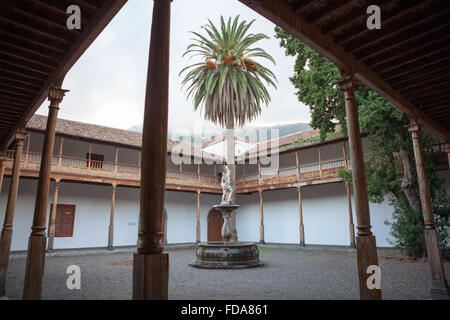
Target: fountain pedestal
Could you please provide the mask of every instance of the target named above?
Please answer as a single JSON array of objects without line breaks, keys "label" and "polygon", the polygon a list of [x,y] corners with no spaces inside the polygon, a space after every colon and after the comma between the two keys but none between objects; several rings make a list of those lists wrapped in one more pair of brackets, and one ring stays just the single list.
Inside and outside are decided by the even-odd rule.
[{"label": "fountain pedestal", "polygon": [[190,265],[197,268],[220,269],[246,268],[262,266],[259,257],[259,249],[255,243],[229,242],[231,235],[231,228],[229,222],[230,214],[239,207],[239,205],[227,204],[221,204],[213,206],[213,207],[221,211],[224,218],[224,223],[222,229],[222,238],[225,240],[218,242],[198,243],[196,249],[196,262]]}]

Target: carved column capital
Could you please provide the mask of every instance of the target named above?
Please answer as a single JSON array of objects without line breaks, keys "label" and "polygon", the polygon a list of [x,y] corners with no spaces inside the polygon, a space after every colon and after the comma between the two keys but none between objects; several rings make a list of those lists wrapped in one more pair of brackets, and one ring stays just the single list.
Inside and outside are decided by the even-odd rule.
[{"label": "carved column capital", "polygon": [[303,182],[295,184],[295,186],[300,193],[302,187],[306,186],[307,184]]},{"label": "carved column capital", "polygon": [[48,91],[48,100],[51,102],[50,107],[58,107],[64,97],[66,92],[69,92],[69,90],[65,90],[61,88],[51,85]]},{"label": "carved column capital", "polygon": [[407,127],[409,132],[412,134],[413,138],[418,138],[420,130],[420,126],[415,121],[411,121],[411,124],[408,126]]},{"label": "carved column capital", "polygon": [[356,91],[358,84],[358,80],[351,74],[343,74],[342,77],[342,79],[337,82],[337,84],[340,90],[344,92],[347,92],[352,94]]},{"label": "carved column capital", "polygon": [[23,145],[23,143],[27,136],[27,132],[25,130],[21,129],[17,131],[16,130],[15,139],[17,144],[19,144]]}]

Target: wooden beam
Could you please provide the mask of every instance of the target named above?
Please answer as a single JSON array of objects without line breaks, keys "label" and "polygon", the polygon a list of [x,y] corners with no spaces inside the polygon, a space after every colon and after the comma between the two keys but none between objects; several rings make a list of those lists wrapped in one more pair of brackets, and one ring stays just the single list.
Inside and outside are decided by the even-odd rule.
[{"label": "wooden beam", "polygon": [[[351,52],[359,51],[387,39],[392,38],[402,39],[400,35],[410,35],[417,36],[423,32],[417,32],[417,26],[420,26],[420,31],[427,31],[426,25],[434,26],[433,21],[441,22],[443,21],[442,17],[449,9],[441,3],[433,3],[433,1],[419,3],[420,9],[413,6],[410,10],[396,10],[397,15],[395,17],[389,24],[383,16],[382,21],[383,27],[380,29],[370,30],[366,28],[365,31],[370,31],[366,33],[366,37],[354,40],[350,43],[344,44]],[[402,20],[401,16],[406,14],[406,16]],[[410,2],[414,5],[413,1]]]},{"label": "wooden beam", "polygon": [[[44,85],[40,87],[40,90],[33,101],[26,110],[19,121],[14,128],[15,129],[26,124],[31,117],[47,97],[47,89],[52,83],[56,85],[61,84],[66,74],[70,69],[118,12],[125,4],[128,0],[104,0],[102,3],[102,7],[93,15],[92,22],[82,28],[82,32],[72,44],[69,50],[66,54],[64,58],[59,60],[59,66],[50,76]],[[7,138],[2,140],[0,143],[0,150],[6,148],[10,143],[12,139],[12,133],[10,133]]]},{"label": "wooden beam", "polygon": [[307,19],[308,23],[315,23],[320,22],[323,18],[328,17],[334,13],[339,10],[344,6],[352,2],[348,0],[337,0],[330,3],[326,6],[320,10],[310,15],[308,15]]},{"label": "wooden beam", "polygon": [[377,41],[378,39],[368,43],[368,45],[363,48],[355,50],[349,50],[350,53],[351,51],[358,60],[367,59],[374,56],[387,51],[392,50],[392,48],[396,48],[404,44],[406,44],[418,39],[422,38],[427,35],[431,36],[435,33],[441,34],[443,28],[445,31],[450,24],[447,19],[435,19],[426,24],[422,24],[421,27],[422,32],[417,32],[417,28],[408,29],[400,33],[395,37],[391,35],[384,40]]},{"label": "wooden beam", "polygon": [[[390,50],[379,55],[372,56],[371,58],[365,58],[361,59],[365,64],[371,68],[383,68],[383,65],[392,66],[399,62],[399,58],[407,57],[406,59],[410,59],[408,57],[415,57],[420,58],[420,57],[433,52],[446,46],[442,46],[442,41],[446,42],[445,41],[450,35],[446,34],[443,38],[441,34],[436,33],[434,34],[425,36],[416,40],[412,42],[409,42],[399,47],[394,50]],[[411,56],[415,53],[418,54],[415,56]],[[404,62],[401,59],[400,62]]]},{"label": "wooden beam", "polygon": [[[403,0],[401,2],[402,10],[389,10],[389,8],[382,8],[382,19],[383,29],[387,24],[389,27],[389,23],[394,22],[402,16],[412,13],[414,14],[418,6],[423,6],[423,0]],[[358,27],[357,29],[346,30],[346,32],[339,35],[334,38],[337,44],[345,45],[347,43],[354,42],[353,40],[357,38],[364,36],[370,37],[371,36],[375,36],[374,31],[378,30],[372,30],[365,28]],[[366,12],[364,15],[367,20]],[[365,26],[365,24],[362,25]]]}]

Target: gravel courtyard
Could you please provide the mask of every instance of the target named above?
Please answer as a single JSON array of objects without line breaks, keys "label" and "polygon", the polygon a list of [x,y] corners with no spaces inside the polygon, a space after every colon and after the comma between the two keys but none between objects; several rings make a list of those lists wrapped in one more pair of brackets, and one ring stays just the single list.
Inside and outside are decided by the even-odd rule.
[{"label": "gravel courtyard", "polygon": [[[172,249],[168,251],[170,258],[169,299],[325,299],[359,299],[355,252],[338,252],[308,251],[296,249],[260,248],[261,259],[266,265],[262,268],[235,270],[214,270],[196,269],[187,265],[195,260],[195,249]],[[103,252],[93,255],[55,256],[47,257],[42,299],[130,299],[132,287],[132,251],[111,253]],[[383,299],[429,299],[430,273],[427,263],[393,259],[386,255],[380,254],[381,280]],[[10,261],[7,279],[7,295],[9,299],[21,299],[22,295],[26,258],[22,256],[15,256]],[[78,265],[81,269],[81,289],[68,290],[66,286],[67,277],[66,268],[70,265]],[[446,263],[446,273],[450,275],[450,264]]]}]

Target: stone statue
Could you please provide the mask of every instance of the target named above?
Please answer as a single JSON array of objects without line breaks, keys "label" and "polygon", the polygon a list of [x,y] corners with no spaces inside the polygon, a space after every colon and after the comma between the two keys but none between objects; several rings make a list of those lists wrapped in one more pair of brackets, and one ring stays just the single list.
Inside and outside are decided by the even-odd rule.
[{"label": "stone statue", "polygon": [[226,167],[225,165],[225,170],[222,174],[221,186],[223,191],[222,198],[222,204],[231,204],[232,200],[233,189],[230,184],[230,174],[231,172],[227,165]]}]

